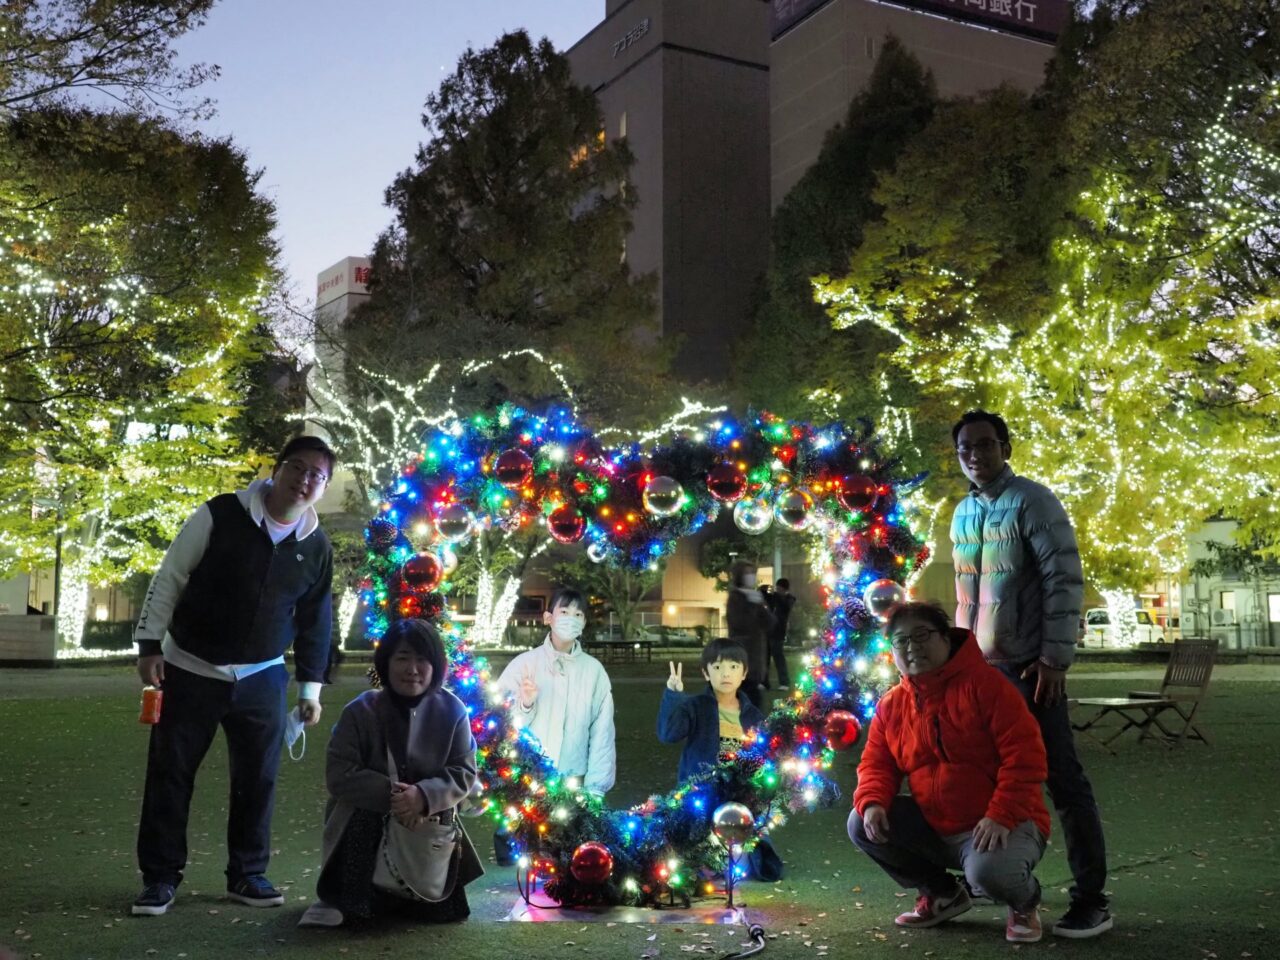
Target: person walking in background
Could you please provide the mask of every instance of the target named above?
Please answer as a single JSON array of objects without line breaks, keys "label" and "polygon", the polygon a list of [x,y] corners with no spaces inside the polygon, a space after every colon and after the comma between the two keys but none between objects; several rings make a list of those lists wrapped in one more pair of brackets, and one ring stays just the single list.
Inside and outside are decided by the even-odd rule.
[{"label": "person walking in background", "polygon": [[1058,498],[1045,486],[1015,475],[1008,463],[1012,450],[1009,428],[1002,418],[981,409],[965,413],[952,430],[959,466],[970,483],[969,494],[956,506],[951,527],[957,599],[956,624],[974,631],[983,655],[1020,690],[1040,726],[1048,758],[1048,789],[1063,829],[1067,856],[1074,880],[1068,912],[1052,927],[1056,936],[1087,939],[1111,929],[1113,922],[1105,889],[1107,873],[1104,831],[1092,787],[1077,756],[1065,693],[1065,677],[1075,657],[1077,626],[1083,599],[1083,572],[1072,524]]},{"label": "person walking in background", "polygon": [[729,639],[737,642],[747,653],[747,675],[741,690],[757,708],[764,712],[764,688],[767,682],[768,635],[773,625],[773,617],[765,603],[763,594],[756,588],[756,569],[746,561],[736,561],[731,568],[729,594],[726,613]]},{"label": "person walking in background", "polygon": [[169,548],[149,588],[134,636],[139,647],[138,674],[145,684],[163,687],[161,716],[151,730],[137,848],[144,888],[131,907],[134,915],[163,915],[173,902],[187,862],[187,821],[196,774],[220,726],[225,732],[230,763],[227,896],[249,906],[281,906],[285,898],[267,879],[272,811],[286,721],[286,650],[293,648],[300,720],[310,726],[320,720],[320,687],[327,681],[331,628],[332,549],[314,508],[335,468],[336,457],[322,439],[300,435],[284,446],[270,477],[255,481],[245,490],[213,497],[190,517]]},{"label": "person walking in background", "polygon": [[769,656],[777,675],[777,689],[786,690],[790,688],[789,672],[785,654],[789,618],[796,601],[795,595],[791,593],[789,580],[784,577],[778,579],[773,589],[765,593],[766,603],[774,619],[774,624],[768,635]]}]

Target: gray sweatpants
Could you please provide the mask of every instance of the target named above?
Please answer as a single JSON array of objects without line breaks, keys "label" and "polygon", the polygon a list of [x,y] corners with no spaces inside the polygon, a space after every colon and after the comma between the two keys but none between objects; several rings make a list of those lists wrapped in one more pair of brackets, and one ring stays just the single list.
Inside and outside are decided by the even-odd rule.
[{"label": "gray sweatpants", "polygon": [[1024,821],[1011,831],[1005,847],[983,852],[973,850],[971,832],[942,837],[928,824],[915,801],[910,796],[897,796],[888,809],[890,828],[887,843],[875,843],[866,835],[861,817],[855,809],[848,818],[848,833],[853,843],[871,858],[903,888],[916,888],[924,895],[948,895],[954,891],[956,882],[947,870],[961,870],[973,890],[1020,911],[1028,910],[1040,902],[1040,888],[1033,871],[1045,852],[1045,839],[1032,821]]}]

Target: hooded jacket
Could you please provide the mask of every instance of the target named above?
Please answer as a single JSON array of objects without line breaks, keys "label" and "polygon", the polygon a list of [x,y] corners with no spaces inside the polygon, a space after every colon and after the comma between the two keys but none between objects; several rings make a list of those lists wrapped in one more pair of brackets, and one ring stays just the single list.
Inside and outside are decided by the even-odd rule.
[{"label": "hooded jacket", "polygon": [[1006,465],[1004,472],[983,488],[973,488],[954,511],[951,529],[957,602],[956,625],[973,630],[984,655],[991,662],[1027,663],[1039,659],[1053,667],[1064,669],[1073,663],[1083,592],[1083,574],[1076,539],[1068,516],[1058,498],[1045,486],[1018,476]]},{"label": "hooded jacket", "polygon": [[[542,645],[516,656],[497,680],[504,693],[516,698],[511,711],[515,726],[529,730],[539,741],[543,752],[562,774],[582,777],[586,790],[604,794],[615,784],[616,774],[614,708],[609,677],[601,663],[584,651],[578,641],[565,653],[557,652],[549,635]],[[531,673],[538,690],[533,706],[527,710],[519,704],[519,686],[526,672]]]},{"label": "hooded jacket", "polygon": [[1016,687],[985,661],[969,630],[952,629],[953,654],[944,666],[917,677],[905,677],[880,699],[859,766],[853,806],[861,814],[872,804],[888,807],[906,775],[912,795],[927,821],[941,837],[970,832],[984,816],[1010,829],[1030,819],[1047,839],[1051,822],[1043,798],[1048,763],[1038,725]]},{"label": "hooded jacket", "polygon": [[195,511],[172,542],[148,590],[134,635],[141,656],[160,654],[166,635],[182,650],[212,665],[255,664],[278,659],[292,646],[297,679],[301,682],[326,682],[328,670],[331,628],[332,549],[313,507],[308,508],[293,531],[276,545],[263,527],[264,497],[271,481],[262,478],[238,493],[215,496]]}]

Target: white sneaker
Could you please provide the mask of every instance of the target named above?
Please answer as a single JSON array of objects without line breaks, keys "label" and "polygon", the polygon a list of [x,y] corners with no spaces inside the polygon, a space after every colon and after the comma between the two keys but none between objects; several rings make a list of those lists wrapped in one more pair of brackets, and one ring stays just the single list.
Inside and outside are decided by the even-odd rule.
[{"label": "white sneaker", "polygon": [[344,921],[344,917],[340,910],[321,901],[317,901],[309,906],[302,916],[298,923],[299,928],[335,928],[341,926]]}]

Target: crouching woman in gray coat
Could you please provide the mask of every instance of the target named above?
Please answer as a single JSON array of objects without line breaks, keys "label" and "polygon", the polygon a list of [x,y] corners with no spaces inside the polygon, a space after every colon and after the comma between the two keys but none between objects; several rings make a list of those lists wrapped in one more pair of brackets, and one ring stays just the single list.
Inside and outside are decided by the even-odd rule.
[{"label": "crouching woman in gray coat", "polygon": [[464,703],[442,687],[448,667],[444,645],[434,628],[423,620],[403,620],[392,624],[374,654],[374,666],[381,689],[367,691],[346,705],[333,731],[327,753],[326,780],[328,795],[323,836],[323,864],[317,887],[319,901],[306,910],[300,926],[329,927],[396,914],[418,922],[452,922],[466,919],[470,912],[463,886],[484,874],[483,868],[465,833],[459,832],[460,857],[452,892],[436,903],[389,893],[374,882],[384,831],[393,819],[413,831],[437,816],[445,823],[458,817],[458,807],[477,783],[476,748]]}]

